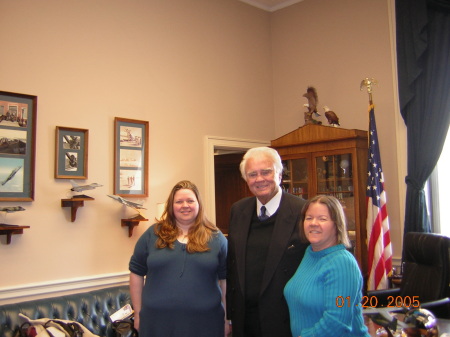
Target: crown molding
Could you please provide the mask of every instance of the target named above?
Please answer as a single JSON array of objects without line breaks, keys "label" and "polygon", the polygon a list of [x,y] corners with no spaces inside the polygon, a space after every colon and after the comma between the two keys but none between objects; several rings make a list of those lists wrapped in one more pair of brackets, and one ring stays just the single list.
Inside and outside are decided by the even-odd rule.
[{"label": "crown molding", "polygon": [[305,0],[293,0],[273,1],[251,0],[239,0],[242,2],[246,3],[250,5],[269,12],[274,12],[278,10],[292,5],[301,2]]}]

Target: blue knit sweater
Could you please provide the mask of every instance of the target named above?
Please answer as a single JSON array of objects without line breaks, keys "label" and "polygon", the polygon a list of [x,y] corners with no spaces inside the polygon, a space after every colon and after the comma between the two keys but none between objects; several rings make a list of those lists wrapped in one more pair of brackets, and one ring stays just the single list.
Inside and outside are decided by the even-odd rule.
[{"label": "blue knit sweater", "polygon": [[367,328],[364,324],[361,305],[362,295],[362,276],[354,256],[349,253],[342,244],[341,244],[316,252],[309,245],[303,259],[295,274],[285,286],[284,293],[289,309],[292,334],[294,337],[333,336],[369,337]]}]

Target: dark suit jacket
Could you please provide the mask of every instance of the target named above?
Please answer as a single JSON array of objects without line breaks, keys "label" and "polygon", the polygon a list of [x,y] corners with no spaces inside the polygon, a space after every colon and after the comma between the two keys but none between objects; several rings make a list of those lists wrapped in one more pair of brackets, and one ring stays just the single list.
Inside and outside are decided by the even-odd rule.
[{"label": "dark suit jacket", "polygon": [[[259,297],[259,313],[262,332],[262,337],[291,337],[288,307],[283,295],[283,290],[285,285],[295,272],[304,254],[307,244],[300,242],[299,233],[299,223],[304,200],[290,194],[283,192],[273,232],[269,249]],[[236,202],[231,209],[228,239],[227,301],[227,318],[232,320],[233,337],[244,337],[245,310],[245,267],[246,245],[251,221],[253,214],[256,210],[256,197],[249,197]]]}]

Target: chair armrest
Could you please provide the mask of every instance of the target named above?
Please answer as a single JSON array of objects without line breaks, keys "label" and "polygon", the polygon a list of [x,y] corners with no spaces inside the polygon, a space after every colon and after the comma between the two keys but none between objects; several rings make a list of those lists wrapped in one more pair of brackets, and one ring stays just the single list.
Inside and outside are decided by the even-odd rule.
[{"label": "chair armrest", "polygon": [[425,308],[439,306],[439,305],[450,304],[450,298],[448,297],[446,298],[445,298],[433,301],[422,303],[421,302],[421,307]]},{"label": "chair armrest", "polygon": [[387,307],[390,303],[392,306],[392,297],[395,298],[395,297],[400,295],[400,288],[389,288],[391,289],[372,290],[367,292],[368,301],[372,303],[374,302],[373,298],[377,298],[377,302],[376,307]]},{"label": "chair armrest", "polygon": [[388,288],[390,289],[373,290],[367,291],[367,296],[377,296],[375,297],[382,296],[397,296],[400,292],[400,288]]},{"label": "chair armrest", "polygon": [[420,307],[429,310],[438,318],[448,318],[450,313],[450,299],[449,297],[437,300],[423,303],[420,303]]}]

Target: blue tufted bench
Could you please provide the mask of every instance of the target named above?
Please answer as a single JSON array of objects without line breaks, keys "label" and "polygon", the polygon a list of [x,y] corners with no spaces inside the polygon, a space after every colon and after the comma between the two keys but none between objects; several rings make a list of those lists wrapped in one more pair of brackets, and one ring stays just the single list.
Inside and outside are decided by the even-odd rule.
[{"label": "blue tufted bench", "polygon": [[34,300],[11,304],[0,305],[0,337],[12,337],[15,330],[19,327],[21,322],[17,314],[21,313],[32,319],[46,318],[59,319],[78,321],[93,333],[100,336],[111,337],[115,337],[115,333],[112,329],[109,317],[110,315],[125,305],[132,302],[131,300],[128,286],[117,286],[98,290],[51,298]]}]

